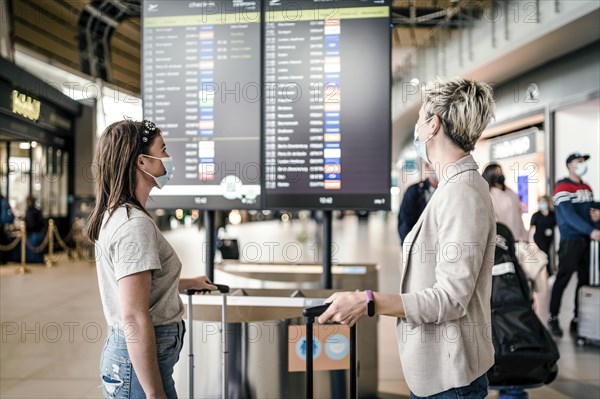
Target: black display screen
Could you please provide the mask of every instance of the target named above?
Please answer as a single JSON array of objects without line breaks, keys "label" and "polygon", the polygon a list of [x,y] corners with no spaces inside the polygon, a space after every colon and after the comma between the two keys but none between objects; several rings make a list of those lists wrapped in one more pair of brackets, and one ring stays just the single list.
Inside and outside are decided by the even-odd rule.
[{"label": "black display screen", "polygon": [[266,208],[331,209],[390,209],[390,153],[391,131],[390,100],[390,10],[388,1],[271,1],[264,2],[264,130],[264,190]]},{"label": "black display screen", "polygon": [[196,1],[143,1],[142,89],[145,119],[153,120],[162,130],[169,154],[174,157],[174,178],[161,190],[153,189],[148,206],[156,208],[241,209],[390,209],[391,138],[390,69],[390,0]]},{"label": "black display screen", "polygon": [[261,24],[260,1],[182,1],[160,0],[143,2],[143,32],[142,83],[144,118],[152,120],[162,129],[168,152],[174,159],[174,176],[162,190],[153,189],[148,206],[156,208],[242,209],[261,209],[261,84]]}]

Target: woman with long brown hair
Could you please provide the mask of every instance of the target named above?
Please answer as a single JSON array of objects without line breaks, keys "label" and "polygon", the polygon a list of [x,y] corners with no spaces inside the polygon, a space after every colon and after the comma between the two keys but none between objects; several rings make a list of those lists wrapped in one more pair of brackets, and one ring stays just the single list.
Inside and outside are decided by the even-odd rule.
[{"label": "woman with long brown hair", "polygon": [[95,159],[97,169],[96,184],[96,202],[88,223],[88,236],[96,245],[96,260],[100,292],[109,331],[101,356],[100,371],[104,396],[108,398],[177,398],[172,372],[181,350],[185,328],[182,318],[184,308],[178,293],[188,288],[217,290],[204,276],[188,279],[180,278],[181,264],[174,250],[161,233],[144,207],[153,187],[162,188],[172,176],[172,159],[168,154],[160,130],[150,121],[139,122],[123,120],[107,127],[100,138]]}]

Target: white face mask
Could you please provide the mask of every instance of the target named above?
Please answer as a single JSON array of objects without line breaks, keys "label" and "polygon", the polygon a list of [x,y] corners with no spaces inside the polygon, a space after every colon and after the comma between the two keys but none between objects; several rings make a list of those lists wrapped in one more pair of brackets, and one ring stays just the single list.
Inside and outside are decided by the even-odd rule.
[{"label": "white face mask", "polygon": [[587,173],[588,167],[587,163],[583,162],[581,162],[576,166],[575,173],[577,176],[581,177],[585,175]]},{"label": "white face mask", "polygon": [[158,188],[162,189],[172,177],[174,168],[173,163],[173,158],[169,156],[170,157],[164,157],[160,158],[144,154],[140,155],[150,158],[157,159],[161,161],[165,170],[165,174],[157,177],[152,175],[144,170],[142,171],[152,177],[156,183]]},{"label": "white face mask", "polygon": [[419,157],[424,160],[428,163],[431,163],[428,158],[426,148],[426,144],[434,135],[430,135],[424,142],[418,141],[418,131],[419,127],[425,124],[434,117],[432,116],[421,124],[415,124],[414,135],[414,139],[413,141],[415,149]]}]

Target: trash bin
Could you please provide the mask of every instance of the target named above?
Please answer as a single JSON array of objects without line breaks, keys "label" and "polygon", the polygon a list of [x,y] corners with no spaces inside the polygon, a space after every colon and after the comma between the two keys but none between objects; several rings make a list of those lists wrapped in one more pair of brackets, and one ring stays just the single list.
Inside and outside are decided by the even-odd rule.
[{"label": "trash bin", "polygon": [[[330,290],[292,289],[232,289],[227,301],[227,366],[229,398],[305,398],[305,380],[303,352],[305,348],[302,312],[303,308],[320,304],[335,291]],[[221,362],[222,340],[220,330],[222,300],[219,294],[193,296],[194,316],[194,360],[195,398],[221,398]],[[358,397],[374,397],[377,392],[377,319],[362,319],[357,330],[358,346]],[[345,333],[347,326],[325,325],[318,326],[317,337],[321,336],[315,355],[316,369],[328,370],[342,368],[347,357]],[[347,368],[342,371],[316,371],[315,376],[315,397],[345,397],[349,375]],[[188,397],[188,363],[183,360],[188,352],[189,334],[185,339],[180,360],[173,371],[179,397]],[[187,297],[182,299],[187,304]]]}]

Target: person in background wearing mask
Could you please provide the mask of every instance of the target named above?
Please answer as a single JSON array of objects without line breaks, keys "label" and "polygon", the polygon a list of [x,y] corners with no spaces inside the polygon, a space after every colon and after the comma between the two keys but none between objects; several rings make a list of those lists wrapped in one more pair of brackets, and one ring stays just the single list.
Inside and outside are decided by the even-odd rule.
[{"label": "person in background wearing mask", "polygon": [[576,332],[578,324],[578,294],[581,286],[588,284],[589,280],[589,262],[590,240],[600,241],[600,228],[598,214],[598,208],[594,203],[592,190],[589,185],[583,182],[582,178],[588,170],[586,162],[591,156],[578,153],[570,154],[566,161],[569,176],[557,182],[554,191],[554,200],[556,211],[556,216],[560,234],[560,241],[558,255],[559,259],[558,272],[551,294],[549,327],[551,332],[554,336],[561,337],[563,332],[560,326],[558,317],[563,293],[573,273],[577,272],[578,280],[575,296],[575,305],[574,316],[570,324],[570,331]]},{"label": "person in background wearing mask", "polygon": [[522,219],[522,209],[520,200],[518,196],[515,192],[505,185],[505,178],[501,166],[496,163],[491,163],[486,166],[482,175],[484,179],[488,182],[493,205],[495,211],[496,221],[505,225],[510,229],[516,241],[528,242],[528,234],[524,226]]},{"label": "person in background wearing mask", "polygon": [[398,232],[402,243],[421,215],[438,185],[438,179],[433,168],[429,163],[423,162],[426,178],[422,181],[409,186],[406,191],[403,198],[398,215]]},{"label": "person in background wearing mask", "polygon": [[96,201],[88,222],[88,236],[96,245],[96,261],[100,292],[105,316],[109,326],[109,332],[101,355],[100,374],[104,397],[109,398],[178,398],[172,374],[182,346],[185,327],[182,317],[185,309],[178,293],[186,289],[217,290],[204,276],[186,279],[180,278],[182,265],[175,252],[156,225],[145,208],[150,192],[155,187],[161,189],[172,177],[173,163],[159,129],[150,121],[137,122],[126,120],[108,125],[99,140],[94,163],[97,167],[96,186]]},{"label": "person in background wearing mask", "polygon": [[[478,172],[478,165],[470,153],[494,114],[493,92],[488,84],[459,78],[430,82],[423,91],[423,104],[419,113],[414,135],[415,150],[421,158],[435,167],[439,181],[438,188],[419,219],[403,243],[403,269],[399,294],[377,293],[369,290],[358,292],[336,292],[325,301],[332,304],[319,318],[320,324],[329,320],[351,326],[364,316],[384,315],[397,317],[397,339],[401,362],[411,398],[485,398],[488,393],[487,372],[494,363],[494,349],[490,338],[492,271],[496,239],[496,226],[488,185]],[[453,331],[451,339],[446,332]]]},{"label": "person in background wearing mask", "polygon": [[554,274],[550,253],[551,246],[554,241],[554,230],[556,226],[556,221],[555,214],[551,206],[551,198],[547,196],[543,196],[539,198],[538,205],[538,211],[532,215],[530,225],[530,235],[533,230],[533,237],[535,244],[548,256],[547,271],[547,275],[550,276]]}]

